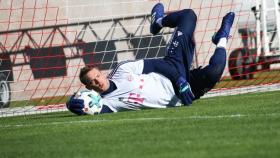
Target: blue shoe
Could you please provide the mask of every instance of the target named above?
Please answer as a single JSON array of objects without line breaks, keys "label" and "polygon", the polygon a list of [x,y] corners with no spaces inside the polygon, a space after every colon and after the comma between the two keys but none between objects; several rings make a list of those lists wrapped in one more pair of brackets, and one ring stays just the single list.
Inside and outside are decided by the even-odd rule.
[{"label": "blue shoe", "polygon": [[162,28],[157,22],[158,19],[163,17],[164,15],[164,7],[162,3],[157,3],[153,8],[151,12],[151,19],[150,32],[154,35],[160,32],[161,28]]},{"label": "blue shoe", "polygon": [[226,37],[224,38],[228,39],[230,31],[231,28],[235,17],[235,13],[234,12],[230,12],[226,14],[223,18],[222,23],[220,28],[212,37],[212,42],[217,45],[217,44],[221,38]]}]

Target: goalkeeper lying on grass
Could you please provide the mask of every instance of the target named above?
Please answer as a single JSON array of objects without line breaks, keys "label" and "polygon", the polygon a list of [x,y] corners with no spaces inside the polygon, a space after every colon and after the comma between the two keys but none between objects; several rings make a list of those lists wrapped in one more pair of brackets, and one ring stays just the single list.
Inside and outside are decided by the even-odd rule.
[{"label": "goalkeeper lying on grass", "polygon": [[[99,92],[102,98],[103,105],[100,113],[106,113],[123,111],[128,110],[137,110],[149,108],[160,108],[173,107],[182,105],[190,105],[194,100],[198,99],[215,86],[221,77],[226,63],[226,52],[225,48],[233,21],[235,16],[233,12],[226,14],[223,20],[220,28],[212,38],[212,42],[217,46],[214,53],[206,67],[190,70],[193,59],[195,44],[193,39],[193,35],[196,25],[197,18],[193,10],[187,9],[171,13],[164,17],[164,8],[162,4],[158,2],[151,11],[152,19],[150,29],[151,33],[155,35],[160,31],[162,27],[168,27],[175,28],[173,35],[167,47],[166,56],[162,59],[151,59],[121,62],[107,77],[96,67],[86,67],[80,70],[80,79],[87,89]],[[72,112],[78,115],[86,114],[83,110],[84,106],[83,100],[71,97],[67,104],[67,108]]]}]

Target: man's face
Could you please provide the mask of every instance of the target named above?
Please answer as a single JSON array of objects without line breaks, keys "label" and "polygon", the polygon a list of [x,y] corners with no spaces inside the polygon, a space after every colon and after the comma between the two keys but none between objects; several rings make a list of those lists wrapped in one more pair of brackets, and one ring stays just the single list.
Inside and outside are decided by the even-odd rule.
[{"label": "man's face", "polygon": [[89,81],[88,85],[86,85],[86,88],[92,90],[92,89],[100,93],[101,93],[109,89],[109,81],[106,76],[102,73],[101,72],[101,71],[95,68],[94,68],[91,70],[86,74],[87,78]]}]

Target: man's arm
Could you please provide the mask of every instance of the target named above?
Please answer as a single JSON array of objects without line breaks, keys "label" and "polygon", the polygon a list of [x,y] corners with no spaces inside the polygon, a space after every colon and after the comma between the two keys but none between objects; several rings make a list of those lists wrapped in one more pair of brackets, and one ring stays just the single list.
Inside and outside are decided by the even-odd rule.
[{"label": "man's arm", "polygon": [[99,114],[109,113],[113,113],[114,111],[111,110],[107,105],[103,105],[101,110]]}]

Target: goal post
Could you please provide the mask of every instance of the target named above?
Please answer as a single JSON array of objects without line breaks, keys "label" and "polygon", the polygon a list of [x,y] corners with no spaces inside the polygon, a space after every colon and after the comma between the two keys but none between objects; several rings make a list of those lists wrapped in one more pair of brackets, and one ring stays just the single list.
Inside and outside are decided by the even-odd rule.
[{"label": "goal post", "polygon": [[[171,37],[173,29],[165,28],[158,35],[152,36],[149,31],[150,19],[150,10],[159,0],[93,0],[60,0],[0,0],[0,113],[0,117],[42,113],[57,111],[64,111],[67,98],[75,92],[84,88],[78,77],[80,69],[86,65],[99,65],[102,71],[107,73],[120,62],[126,60],[134,60],[146,58],[162,58],[165,54],[166,45]],[[276,25],[278,23],[275,17],[261,18],[261,7],[252,8],[256,6],[255,0],[244,1],[240,0],[217,0],[213,1],[205,0],[161,0],[165,7],[166,14],[182,9],[189,8],[194,10],[198,18],[195,34],[196,47],[193,67],[204,66],[208,64],[209,59],[215,50],[215,46],[211,41],[211,37],[220,26],[223,16],[230,11],[234,11],[236,15],[227,48],[227,65],[220,82],[204,97],[239,94],[253,92],[273,90],[279,90],[280,80],[280,70],[277,64],[280,60],[279,51],[279,37]],[[256,50],[263,51],[261,40],[265,38],[269,43],[270,56],[264,56]],[[264,20],[267,25],[267,32],[264,36],[263,29],[258,27]],[[266,4],[268,8],[273,8],[273,4]]]}]

